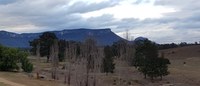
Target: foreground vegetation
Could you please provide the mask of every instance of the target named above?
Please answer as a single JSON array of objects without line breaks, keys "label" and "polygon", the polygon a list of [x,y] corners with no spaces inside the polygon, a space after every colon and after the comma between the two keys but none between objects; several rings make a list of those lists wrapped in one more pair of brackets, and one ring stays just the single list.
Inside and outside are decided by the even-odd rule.
[{"label": "foreground vegetation", "polygon": [[133,60],[133,64],[145,77],[145,79],[148,75],[152,80],[155,78],[159,76],[162,80],[162,76],[165,76],[169,74],[168,69],[168,64],[170,64],[169,60],[165,58],[164,57],[163,52],[160,58],[158,55],[158,48],[156,44],[157,43],[154,43],[148,40],[144,40],[143,43],[139,44],[136,48],[135,58]]},{"label": "foreground vegetation", "polygon": [[[145,40],[139,40],[136,44],[123,40],[121,40],[117,42],[112,45],[104,46],[99,46],[97,45],[95,40],[91,37],[90,37],[83,42],[68,41],[62,40],[57,39],[57,38],[54,33],[46,32],[37,38],[39,39],[35,39],[29,43],[32,47],[31,52],[37,56],[38,61],[40,56],[44,56],[48,57],[46,62],[51,64],[51,71],[50,69],[52,79],[56,80],[59,78],[61,78],[59,74],[61,70],[63,71],[63,82],[69,85],[73,84],[82,83],[79,85],[83,85],[88,86],[91,84],[96,85],[97,83],[96,77],[100,77],[96,74],[103,73],[115,73],[115,70],[116,66],[114,62],[115,59],[119,59],[124,62],[128,64],[129,67],[134,66],[142,73],[146,76],[150,77],[152,80],[157,77],[161,77],[165,76],[169,74],[168,69],[168,64],[170,63],[168,59],[164,58],[164,56],[160,57],[158,57],[158,46],[154,43],[147,39]],[[36,67],[37,73],[37,77],[41,76],[39,71],[42,70],[38,67]],[[59,62],[61,61],[64,63],[62,69],[60,69],[59,68]],[[74,80],[72,76],[73,74],[80,77]],[[75,83],[74,81],[80,81]],[[89,78],[92,77],[92,79]]]},{"label": "foreground vegetation", "polygon": [[[131,46],[131,45],[121,41],[116,43],[108,48],[102,48],[101,46],[101,50],[104,55],[102,58],[106,57],[105,53],[103,52],[108,52],[112,51],[113,55],[109,53],[107,53],[107,57],[111,57],[113,58],[107,58],[106,62],[107,60],[112,59],[111,61],[114,65],[113,73],[109,73],[109,71],[107,74],[100,72],[92,72],[90,69],[88,76],[88,86],[93,86],[94,84],[93,80],[95,80],[96,86],[127,86],[131,85],[136,86],[167,86],[171,85],[178,86],[198,86],[200,85],[199,80],[200,77],[198,73],[200,72],[199,68],[199,63],[200,59],[198,57],[200,56],[199,51],[199,46],[191,46],[179,48],[163,50],[158,52],[165,54],[158,55],[157,59],[158,58],[165,56],[163,57],[170,59],[170,63],[168,70],[169,73],[170,71],[170,75],[164,77],[162,81],[156,78],[161,76],[152,77],[154,78],[154,83],[151,82],[151,77],[147,75],[147,79],[144,79],[141,73],[143,74],[140,70],[138,71],[139,66],[137,68],[130,66],[134,64],[132,63],[135,57],[136,59],[136,53],[140,51],[139,57],[146,55],[148,55],[148,53],[144,53],[144,51],[147,52],[148,48],[141,48],[137,46]],[[30,76],[25,73],[21,72],[0,72],[0,77],[2,78],[13,82],[22,84],[28,86],[36,86],[40,85],[45,86],[66,86],[64,83],[66,76],[66,84],[70,84],[76,86],[80,86],[80,81],[82,85],[85,85],[83,81],[87,79],[86,76],[87,75],[85,70],[86,66],[82,63],[78,63],[82,61],[81,60],[67,59],[62,62],[59,62],[57,67],[56,76],[59,77],[54,80],[55,79],[51,79],[52,66],[52,62],[50,59],[49,63],[46,62],[46,58],[41,58],[40,56],[40,61],[38,61],[38,57],[34,56],[29,56],[30,61],[35,65],[33,73],[32,71],[33,77],[28,77]],[[70,44],[70,48],[65,48],[68,50],[63,52],[70,54],[66,57],[72,57],[74,53],[70,50],[76,51],[73,44]],[[40,79],[36,79],[36,74],[38,69],[40,70],[39,73],[41,78]],[[7,86],[7,83],[5,82],[0,81],[0,85]],[[133,56],[131,53],[135,55],[133,59],[131,61],[129,57],[129,56]],[[20,67],[20,62],[16,64]],[[131,49],[134,49],[135,54],[133,52]],[[131,51],[131,52],[130,55],[127,51]],[[156,50],[149,49],[153,51],[150,52],[156,51]],[[149,45],[152,45],[151,41]],[[81,55],[82,50],[79,54]],[[143,44],[139,46],[144,46]],[[140,56],[141,53],[144,54]],[[10,86],[9,83],[8,86]],[[121,45],[126,45],[124,46]],[[80,49],[82,48],[81,46]],[[131,47],[136,47],[134,48]],[[39,66],[40,68],[37,67]],[[62,67],[67,67],[65,68]],[[70,74],[70,79],[69,77]]]},{"label": "foreground vegetation", "polygon": [[20,71],[18,70],[23,69],[23,71],[27,72],[31,72],[33,70],[33,66],[29,61],[27,58],[28,54],[27,53],[14,48],[12,48],[4,47],[0,45],[0,71]]},{"label": "foreground vegetation", "polygon": [[[68,85],[82,86],[82,85],[86,86],[90,86],[103,85],[104,80],[99,80],[99,78],[103,78],[111,74],[119,74],[120,79],[122,74],[118,72],[128,72],[128,70],[124,71],[117,66],[124,64],[128,67],[132,67],[134,66],[136,70],[144,75],[147,80],[149,76],[152,81],[158,77],[163,78],[161,77],[165,76],[169,74],[168,68],[168,64],[170,63],[168,59],[164,58],[164,54],[159,58],[158,51],[158,46],[153,42],[147,39],[143,40],[139,40],[135,43],[129,42],[125,40],[121,40],[117,42],[113,43],[113,45],[102,46],[98,46],[96,42],[92,37],[88,37],[84,42],[79,42],[71,41],[59,40],[54,33],[46,32],[37,38],[30,42],[30,46],[32,46],[31,53],[36,56],[35,60],[30,62],[27,57],[29,55],[25,52],[17,49],[0,46],[0,71],[19,71],[21,68],[25,72],[29,73],[33,71],[33,76],[31,73],[31,77],[36,76],[36,79],[42,79],[58,81]],[[47,57],[45,61],[40,61],[43,59],[40,57]],[[120,81],[119,85],[126,85],[122,82]],[[34,62],[34,70],[33,65],[31,62]],[[46,67],[41,66],[46,64]],[[130,76],[125,78],[131,78]],[[129,80],[129,85],[131,83]],[[115,85],[116,83],[112,83]]]}]

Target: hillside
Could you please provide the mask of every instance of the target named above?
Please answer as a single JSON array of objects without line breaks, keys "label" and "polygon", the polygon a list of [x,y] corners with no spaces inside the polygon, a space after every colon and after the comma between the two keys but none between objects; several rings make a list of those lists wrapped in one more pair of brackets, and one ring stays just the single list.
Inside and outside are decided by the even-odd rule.
[{"label": "hillside", "polygon": [[199,57],[200,59],[200,45],[192,45],[194,46],[189,46],[174,48],[162,50],[160,50],[160,52],[164,52],[165,53],[165,57],[171,59],[182,59],[194,57]]},{"label": "hillside", "polygon": [[174,86],[199,86],[200,84],[200,74],[199,76],[200,68],[200,45],[192,45],[194,46],[189,46],[174,48],[162,50],[159,51],[165,53],[165,57],[170,59],[171,64],[169,66],[170,75],[166,77],[167,81],[174,84]]},{"label": "hillside", "polygon": [[[122,38],[117,35],[109,29],[86,29],[83,28],[79,29],[64,30],[60,31],[49,31],[55,33],[58,38],[60,39],[69,40],[78,41],[82,42],[83,41],[87,38],[89,37],[93,37],[97,42],[98,45],[111,45],[112,43],[122,39]],[[24,33],[20,34],[4,31],[0,31],[0,44],[4,45],[5,46],[12,47],[16,47],[25,48],[29,47],[29,41],[34,40],[32,39],[39,38],[37,37],[43,33]]]}]

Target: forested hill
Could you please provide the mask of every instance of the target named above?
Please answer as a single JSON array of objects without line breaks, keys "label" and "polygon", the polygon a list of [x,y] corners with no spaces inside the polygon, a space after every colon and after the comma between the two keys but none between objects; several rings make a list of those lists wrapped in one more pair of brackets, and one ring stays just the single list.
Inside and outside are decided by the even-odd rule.
[{"label": "forested hill", "polygon": [[[49,31],[55,33],[58,38],[60,39],[69,40],[78,41],[82,42],[83,41],[88,37],[92,37],[96,40],[98,45],[111,45],[112,43],[122,39],[122,38],[117,35],[109,29],[85,29],[81,28],[81,29],[62,30],[63,31]],[[34,39],[39,37],[42,33],[24,33],[20,34],[4,31],[0,31],[0,44],[5,45],[3,46],[13,47],[26,48],[30,47],[28,42]]]}]

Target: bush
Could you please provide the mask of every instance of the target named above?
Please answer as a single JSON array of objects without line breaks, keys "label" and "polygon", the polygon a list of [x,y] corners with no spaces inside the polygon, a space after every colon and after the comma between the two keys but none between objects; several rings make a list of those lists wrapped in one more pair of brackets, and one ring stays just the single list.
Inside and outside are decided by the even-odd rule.
[{"label": "bush", "polygon": [[28,72],[28,73],[32,72],[33,68],[33,64],[30,63],[27,57],[28,55],[28,54],[24,52],[20,52],[19,51],[18,56],[20,56],[22,67],[22,68],[24,72]]},{"label": "bush", "polygon": [[28,73],[32,72],[33,68],[33,64],[30,63],[28,59],[24,59],[22,62],[22,69],[25,70],[23,71]]},{"label": "bush", "polygon": [[10,71],[19,70],[20,68],[20,66],[16,64],[21,63],[22,63],[22,69],[26,72],[31,72],[33,70],[33,66],[29,61],[27,58],[28,54],[24,52],[22,52],[17,49],[4,47],[0,45],[0,70],[3,71]]},{"label": "bush", "polygon": [[17,62],[19,62],[19,58],[17,54],[18,54],[18,50],[17,49],[2,47],[1,45],[1,50],[0,54],[1,52],[0,56],[1,54],[0,59],[0,70],[5,71],[9,71],[18,70],[19,69],[19,65],[18,67]]}]

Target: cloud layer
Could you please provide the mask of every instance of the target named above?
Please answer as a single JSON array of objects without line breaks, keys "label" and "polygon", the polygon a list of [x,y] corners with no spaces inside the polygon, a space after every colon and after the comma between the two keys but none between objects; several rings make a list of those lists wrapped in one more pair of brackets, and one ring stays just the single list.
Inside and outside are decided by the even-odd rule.
[{"label": "cloud layer", "polygon": [[139,36],[144,36],[150,38],[150,39],[160,43],[180,42],[182,41],[191,42],[200,41],[200,9],[200,1],[196,0],[184,0],[180,1],[168,0],[95,0],[34,0],[0,0],[0,30],[4,30],[21,33],[26,32],[38,32],[52,30],[57,30],[79,28],[111,28],[115,32],[121,36],[123,36],[124,32],[128,29],[130,35],[135,38]]}]

